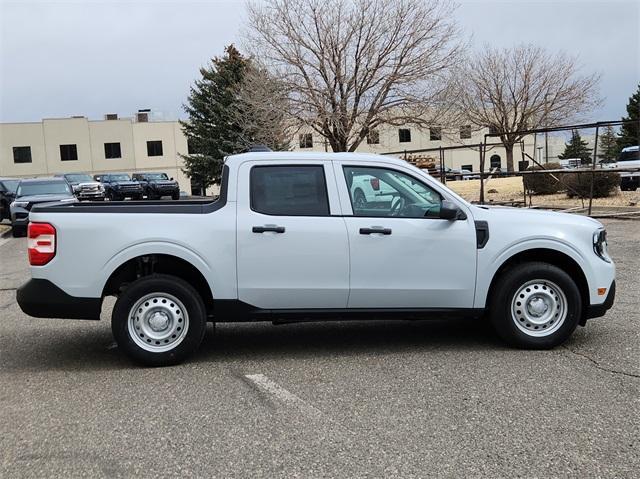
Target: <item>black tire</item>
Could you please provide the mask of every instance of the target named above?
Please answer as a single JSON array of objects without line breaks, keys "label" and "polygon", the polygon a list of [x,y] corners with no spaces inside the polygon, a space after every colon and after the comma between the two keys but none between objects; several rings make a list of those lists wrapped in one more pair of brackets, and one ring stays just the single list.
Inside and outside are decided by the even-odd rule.
[{"label": "black tire", "polygon": [[[575,282],[565,271],[551,264],[540,262],[529,262],[513,266],[500,275],[491,292],[489,312],[490,319],[498,335],[511,346],[524,349],[549,349],[564,343],[571,335],[578,325],[582,312],[582,304],[580,292]],[[539,321],[549,318],[547,322],[538,326],[533,321],[529,322],[523,310],[531,304],[522,305],[522,310],[518,309],[520,304],[515,296],[520,293],[538,302],[545,311]],[[558,314],[546,314],[550,307],[546,302],[536,298],[537,291],[533,291],[533,287],[541,293],[548,294],[551,304],[557,308]],[[527,289],[520,291],[527,283],[536,280],[536,286],[531,285],[532,292]],[[562,319],[560,304],[566,309],[566,316]],[[556,305],[553,301],[554,294],[556,299],[561,298]],[[555,292],[555,287],[561,291]],[[531,310],[525,312],[530,315]],[[552,305],[552,311],[556,311]],[[536,316],[530,316],[537,320]],[[557,318],[559,313],[560,322]]]},{"label": "black tire", "polygon": [[[134,361],[147,366],[157,367],[174,365],[183,361],[197,350],[203,339],[206,328],[206,310],[202,299],[199,294],[192,286],[182,279],[173,276],[158,274],[141,278],[130,284],[119,297],[114,307],[112,315],[112,329],[113,335],[119,347]],[[181,302],[188,316],[182,315],[186,320],[187,326],[182,334],[180,342],[172,349],[158,352],[145,349],[135,341],[145,340],[131,337],[129,323],[129,313],[143,297],[157,293],[159,295],[169,295]],[[147,337],[146,342],[152,343]],[[154,348],[151,344],[148,348]]]},{"label": "black tire", "polygon": [[179,192],[177,193],[173,193],[171,197],[173,198],[171,199],[175,201],[180,200],[180,194]]},{"label": "black tire", "polygon": [[355,190],[353,200],[353,206],[356,208],[361,208],[366,207],[367,203],[366,197],[364,193],[361,189],[360,190],[359,188]]},{"label": "black tire", "polygon": [[25,226],[13,226],[12,229],[12,235],[14,238],[23,237],[27,236],[27,227]]}]

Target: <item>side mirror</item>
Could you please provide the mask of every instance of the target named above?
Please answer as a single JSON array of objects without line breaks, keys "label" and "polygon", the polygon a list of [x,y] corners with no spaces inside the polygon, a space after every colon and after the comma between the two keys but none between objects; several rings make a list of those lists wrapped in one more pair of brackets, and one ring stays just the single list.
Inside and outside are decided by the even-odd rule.
[{"label": "side mirror", "polygon": [[174,181],[174,178],[172,177],[171,176],[170,181]]},{"label": "side mirror", "polygon": [[442,219],[453,220],[462,220],[466,219],[466,214],[457,206],[452,202],[448,200],[443,200],[441,204],[439,217]]}]

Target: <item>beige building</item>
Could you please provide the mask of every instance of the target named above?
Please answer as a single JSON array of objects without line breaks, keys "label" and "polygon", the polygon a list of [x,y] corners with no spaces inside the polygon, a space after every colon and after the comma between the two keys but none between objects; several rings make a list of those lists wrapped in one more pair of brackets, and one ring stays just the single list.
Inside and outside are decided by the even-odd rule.
[{"label": "beige building", "polygon": [[[405,158],[410,161],[421,160],[431,160],[439,165],[441,147],[445,166],[454,169],[463,169],[476,172],[480,170],[480,143],[484,142],[484,135],[489,132],[488,128],[477,130],[467,125],[454,130],[445,130],[441,128],[424,129],[406,126],[398,127],[386,126],[367,138],[358,148],[358,152],[385,154],[392,153],[401,158]],[[533,135],[526,137],[522,144],[515,145],[514,154],[514,165],[517,171],[520,162],[523,158],[522,151],[531,156],[541,163],[558,161],[558,155],[563,152],[565,145],[565,137],[548,135],[545,148],[545,136],[539,133],[535,139]],[[330,147],[319,134],[306,132],[299,135],[293,147],[298,151],[330,151]],[[485,170],[496,167],[506,170],[506,151],[501,145],[494,145],[487,148]],[[498,137],[487,137],[487,144],[500,144]],[[532,161],[525,155],[524,160],[533,165]],[[582,138],[590,142],[592,138],[587,136]],[[548,149],[548,155],[544,154]]]},{"label": "beige building", "polygon": [[[152,112],[140,111],[132,118],[119,118],[114,114],[106,115],[104,120],[89,120],[85,117],[47,119],[33,123],[0,123],[0,177],[29,177],[71,172],[85,172],[93,175],[108,172],[126,172],[157,171],[164,172],[178,181],[182,191],[192,194],[191,182],[182,171],[183,164],[180,154],[187,154],[187,141],[178,121],[154,121]],[[398,156],[410,160],[433,160],[438,165],[442,146],[445,166],[452,168],[479,171],[479,144],[488,130],[475,131],[464,126],[454,131],[405,127],[384,127],[361,143],[357,151],[383,154],[393,152]],[[331,149],[317,133],[302,133],[291,143],[295,151],[327,151]],[[491,146],[487,153],[485,168],[506,168],[506,156],[503,146]],[[524,151],[544,163],[544,135],[538,135],[536,140],[530,135],[524,142]],[[549,161],[557,161],[557,155],[564,150],[565,137],[548,136]],[[513,153],[516,168],[523,155],[518,145]],[[490,142],[497,143],[497,138],[489,138]],[[215,187],[208,194],[218,191]]]},{"label": "beige building", "polygon": [[183,192],[191,193],[191,182],[181,170],[183,164],[179,154],[187,154],[187,141],[178,121],[152,121],[148,112],[137,113],[135,118],[118,118],[114,115],[106,115],[104,120],[89,120],[85,117],[46,119],[36,123],[0,123],[0,177],[23,177],[44,176],[72,172],[85,172],[91,175],[108,172],[126,172],[157,171],[164,172],[178,181]]}]

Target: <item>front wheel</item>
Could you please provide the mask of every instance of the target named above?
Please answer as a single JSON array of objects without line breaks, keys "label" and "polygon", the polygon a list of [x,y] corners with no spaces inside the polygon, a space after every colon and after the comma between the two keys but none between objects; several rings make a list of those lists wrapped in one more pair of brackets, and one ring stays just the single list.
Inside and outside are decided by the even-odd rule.
[{"label": "front wheel", "polygon": [[497,281],[490,299],[490,317],[497,334],[510,345],[526,349],[550,349],[565,342],[577,327],[582,311],[582,304],[579,289],[573,280],[565,271],[551,264],[538,262],[530,262],[517,265],[507,270]]},{"label": "front wheel", "polygon": [[180,363],[197,350],[201,343],[206,329],[206,312],[204,304],[198,292],[189,284],[180,278],[168,275],[153,275],[138,279],[126,288],[116,302],[112,316],[112,332],[119,347],[133,360],[147,366],[167,366]]},{"label": "front wheel", "polygon": [[179,200],[180,198],[180,194],[178,191],[177,193],[173,193],[171,197],[172,197],[172,200]]}]

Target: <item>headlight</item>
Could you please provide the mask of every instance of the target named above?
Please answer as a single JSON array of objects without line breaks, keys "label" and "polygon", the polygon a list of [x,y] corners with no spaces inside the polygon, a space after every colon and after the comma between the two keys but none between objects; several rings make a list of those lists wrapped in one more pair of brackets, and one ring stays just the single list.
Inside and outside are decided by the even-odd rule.
[{"label": "headlight", "polygon": [[98,190],[102,192],[104,192],[104,190],[105,190],[103,185],[101,184],[98,185]]},{"label": "headlight", "polygon": [[80,185],[73,185],[72,188],[74,193],[76,193],[80,191],[81,189]]},{"label": "headlight", "polygon": [[608,253],[607,235],[605,229],[601,229],[593,233],[593,245],[594,251],[599,257],[605,261],[610,263],[611,259]]},{"label": "headlight", "polygon": [[10,207],[26,208],[29,204],[29,202],[23,201],[13,201],[15,202],[11,203]]}]

